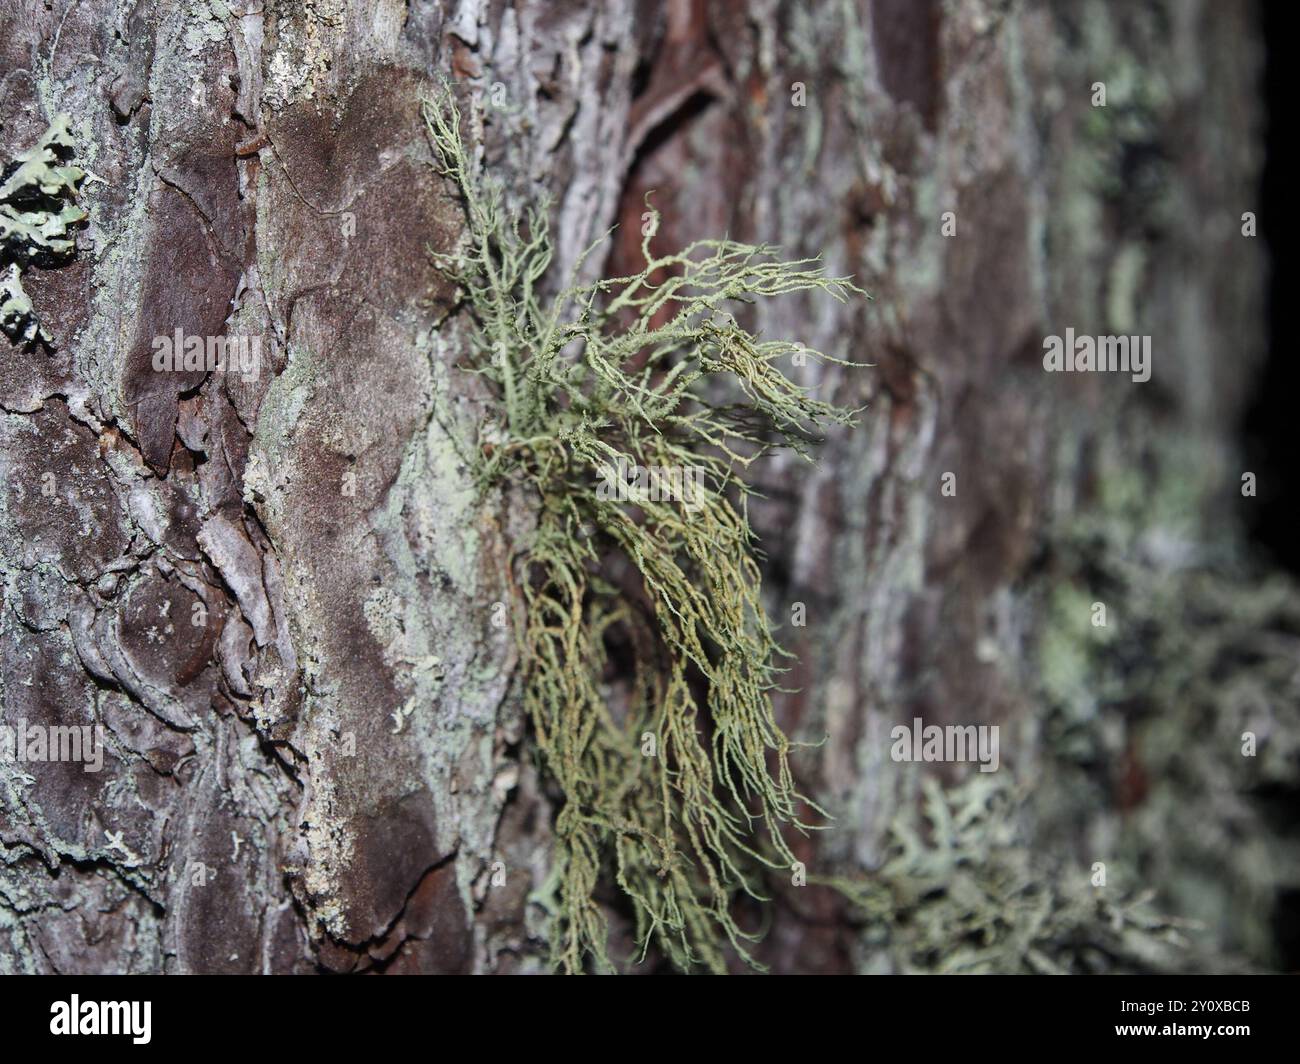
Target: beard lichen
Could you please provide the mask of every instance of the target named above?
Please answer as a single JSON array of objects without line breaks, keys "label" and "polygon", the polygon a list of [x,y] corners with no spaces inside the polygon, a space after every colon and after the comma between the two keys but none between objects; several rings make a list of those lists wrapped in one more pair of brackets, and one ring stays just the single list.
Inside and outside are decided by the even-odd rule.
[{"label": "beard lichen", "polygon": [[[822,425],[852,423],[852,413],[815,399],[780,372],[778,361],[796,355],[839,362],[796,343],[758,339],[739,324],[727,306],[781,294],[817,291],[842,301],[862,292],[846,278],[827,276],[815,260],[779,261],[773,248],[701,239],[675,255],[657,256],[649,248],[659,217],[652,207],[641,248],[645,265],[635,274],[580,285],[575,278],[551,300],[539,294],[552,260],[545,204],[517,215],[507,211],[502,189],[475,171],[462,140],[458,107],[446,89],[424,107],[438,171],[455,185],[467,221],[460,248],[434,260],[458,286],[474,326],[469,367],[486,378],[503,404],[501,424],[483,431],[480,480],[521,486],[536,503],[536,529],[521,555],[523,699],[543,765],[559,797],[552,875],[534,897],[550,912],[553,963],[564,972],[611,971],[606,912],[595,896],[609,876],[630,904],[640,959],[652,942],[679,969],[725,970],[728,945],[755,967],[732,907],[739,891],[760,899],[760,866],[788,870],[797,863],[785,833],[809,830],[827,814],[798,790],[789,761],[793,745],[774,720],[771,696],[779,678],[779,648],[761,602],[761,578],[742,471],[774,445],[789,445],[805,456]],[[696,491],[674,491],[675,475],[640,492],[624,480],[627,470],[678,471]],[[711,399],[728,378],[735,393],[730,403]]]}]

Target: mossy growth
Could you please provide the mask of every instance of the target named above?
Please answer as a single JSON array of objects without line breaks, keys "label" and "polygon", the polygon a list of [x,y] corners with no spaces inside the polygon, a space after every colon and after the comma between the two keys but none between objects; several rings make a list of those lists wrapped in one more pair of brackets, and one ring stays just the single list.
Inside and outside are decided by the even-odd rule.
[{"label": "mossy growth", "polygon": [[[725,969],[728,945],[753,964],[732,906],[740,890],[759,899],[762,867],[788,870],[796,862],[786,834],[823,825],[826,813],[797,789],[790,763],[792,746],[772,716],[781,652],[762,606],[757,545],[747,517],[745,469],[774,446],[791,446],[806,457],[824,425],[852,423],[851,413],[814,398],[781,372],[782,360],[836,360],[791,341],[757,339],[732,314],[737,304],[788,293],[819,292],[843,302],[862,292],[846,278],[827,276],[816,260],[780,261],[774,248],[703,239],[672,255],[651,253],[656,213],[642,241],[643,267],[635,274],[580,285],[575,278],[551,300],[540,293],[552,259],[545,203],[517,215],[507,209],[502,189],[477,172],[463,144],[458,107],[445,86],[424,111],[439,170],[457,189],[467,220],[461,247],[435,261],[457,283],[475,326],[470,367],[488,379],[502,403],[500,423],[483,429],[479,474],[484,484],[511,483],[530,493],[537,507],[537,526],[518,563],[526,618],[520,637],[526,672],[524,699],[545,769],[560,793],[552,876],[537,897],[551,912],[554,963],[565,972],[614,970],[598,886],[611,878],[631,905],[640,957],[653,944],[680,969]],[[622,490],[627,469],[663,473],[665,483],[697,490]],[[616,647],[622,682],[607,679]]]}]

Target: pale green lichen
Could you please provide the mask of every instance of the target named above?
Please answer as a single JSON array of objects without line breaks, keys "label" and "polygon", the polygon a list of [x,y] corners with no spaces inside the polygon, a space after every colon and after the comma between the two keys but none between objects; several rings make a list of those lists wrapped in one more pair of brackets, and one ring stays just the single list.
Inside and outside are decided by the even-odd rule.
[{"label": "pale green lichen", "polygon": [[5,169],[0,186],[0,290],[0,329],[17,342],[32,344],[39,340],[50,346],[53,339],[40,322],[21,283],[21,274],[30,264],[47,265],[66,259],[76,250],[71,228],[86,218],[86,212],[70,202],[75,197],[85,172],[65,163],[75,150],[68,127],[69,115],[58,115],[34,147],[18,155]]},{"label": "pale green lichen", "polygon": [[[1262,577],[1190,534],[1199,470],[1183,465],[1191,446],[1166,441],[1144,461],[1103,467],[1096,509],[1058,532],[1038,654],[1045,704],[1039,717],[1052,787],[1043,791],[1033,810],[1037,834],[1051,838],[1089,833],[1161,890],[1160,904],[1206,925],[1191,943],[1204,957],[1231,953],[1263,968],[1281,961],[1273,918],[1277,901],[1300,885],[1300,848],[1273,816],[1274,803],[1297,788],[1300,762],[1296,661],[1300,651],[1300,590],[1281,575]],[[1108,607],[1108,628],[1090,627],[1090,602],[1099,599]]]},{"label": "pale green lichen", "polygon": [[[537,505],[537,526],[519,564],[526,620],[519,638],[526,671],[524,698],[545,769],[560,791],[552,878],[534,897],[552,912],[554,961],[563,971],[610,970],[606,913],[595,897],[601,879],[612,877],[630,904],[642,956],[652,942],[679,968],[725,969],[727,944],[750,960],[731,906],[738,890],[759,898],[758,867],[790,868],[796,861],[783,832],[808,829],[824,812],[797,790],[789,762],[792,745],[772,717],[780,651],[760,601],[760,574],[741,472],[776,443],[805,453],[821,425],[850,422],[851,414],[814,398],[784,377],[777,364],[788,356],[827,357],[793,342],[754,338],[728,309],[759,297],[818,290],[842,301],[860,291],[845,278],[828,277],[814,260],[780,262],[772,249],[723,240],[699,240],[678,254],[657,257],[650,249],[657,213],[642,239],[643,268],[633,275],[569,287],[550,300],[540,293],[552,259],[544,205],[517,216],[506,209],[503,191],[475,172],[462,142],[458,109],[446,90],[424,110],[440,171],[460,193],[467,221],[462,247],[436,261],[457,283],[475,326],[469,367],[488,379],[502,402],[502,418],[482,431],[480,482],[521,486]],[[609,488],[622,467],[697,473],[700,491],[640,494],[634,506]],[[622,647],[631,665],[610,669],[613,646]],[[734,402],[710,399],[730,382]]]},{"label": "pale green lichen", "polygon": [[1044,855],[1026,833],[1022,808],[1030,790],[1016,787],[1006,774],[976,775],[946,791],[933,779],[924,780],[924,829],[918,829],[904,812],[893,821],[889,853],[881,868],[867,877],[815,880],[843,892],[865,915],[864,945],[892,972],[907,974],[1050,974],[1178,971],[1186,961],[1188,924],[1159,915],[1149,907],[1150,893],[1125,889],[1112,868],[1110,885],[1103,885],[1096,871],[1060,863]]}]

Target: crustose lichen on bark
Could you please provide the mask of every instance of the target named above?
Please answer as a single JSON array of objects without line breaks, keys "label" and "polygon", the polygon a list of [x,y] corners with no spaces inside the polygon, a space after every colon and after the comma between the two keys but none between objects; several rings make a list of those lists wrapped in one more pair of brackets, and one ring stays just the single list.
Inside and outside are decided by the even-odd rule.
[{"label": "crustose lichen on bark", "polygon": [[67,163],[74,151],[67,114],[59,114],[36,144],[5,167],[0,181],[0,327],[12,340],[33,346],[37,341],[53,347],[53,336],[43,327],[21,282],[23,272],[32,264],[51,265],[65,260],[76,251],[72,228],[86,219],[86,212],[72,202],[85,175],[82,169]]}]

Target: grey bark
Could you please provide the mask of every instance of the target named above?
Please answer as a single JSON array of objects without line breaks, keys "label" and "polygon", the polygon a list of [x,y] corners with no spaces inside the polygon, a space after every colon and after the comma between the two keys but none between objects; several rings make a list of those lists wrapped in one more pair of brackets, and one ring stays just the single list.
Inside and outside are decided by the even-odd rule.
[{"label": "grey bark", "polygon": [[[1263,355],[1263,252],[1239,227],[1258,204],[1261,42],[1251,4],[1165,1],[1146,4],[899,0],[606,3],[360,0],[252,3],[3,0],[0,10],[0,159],[13,158],[61,111],[72,114],[90,219],[70,265],[28,272],[24,283],[58,347],[34,352],[1,340],[0,650],[5,721],[103,724],[109,748],[104,767],[0,765],[0,971],[510,971],[545,967],[544,914],[528,897],[546,878],[551,800],[528,748],[510,616],[512,554],[528,521],[516,504],[475,495],[467,455],[493,400],[456,366],[465,339],[429,250],[450,250],[461,229],[457,204],[432,171],[419,102],[443,76],[484,106],[474,146],[519,205],[551,195],[558,281],[593,239],[620,222],[607,254],[587,260],[586,275],[629,273],[648,189],[664,216],[659,246],[726,234],[823,258],[872,293],[872,304],[784,301],[752,310],[754,326],[872,366],[799,369],[823,397],[864,408],[858,428],[828,438],[813,471],[782,457],[758,473],[767,500],[755,509],[774,617],[803,602],[808,624],[786,630],[798,660],[779,711],[793,735],[825,743],[800,757],[804,783],[837,817],[806,849],[812,871],[863,875],[887,856],[891,824],[915,811],[922,769],[890,761],[889,728],[900,722],[1001,724],[1004,772],[1039,787],[1028,806],[1032,847],[1065,868],[1109,860],[1176,914],[1210,919],[1190,955],[1270,965],[1270,892],[1298,878],[1295,847],[1277,849],[1229,747],[1214,750],[1180,775],[1167,759],[1139,798],[1129,784],[1159,726],[1232,738],[1246,720],[1283,745],[1295,731],[1272,691],[1186,719],[1178,620],[1158,649],[1135,623],[1146,590],[1204,577],[1254,601],[1233,516],[1241,472],[1234,427]],[[900,967],[829,890],[784,891],[763,954],[780,971]],[[1154,336],[1153,381],[1042,372],[1042,339],[1065,330]],[[264,337],[258,376],[153,373],[151,341],[182,333]],[[1276,855],[1214,874],[1215,850],[1190,843],[1197,822]],[[1294,608],[1286,585],[1269,613],[1244,621],[1243,644],[1284,639],[1273,618]],[[1093,599],[1109,604],[1117,641],[1084,647]],[[1138,681],[1116,663],[1127,653],[1156,663]],[[1256,892],[1245,910],[1223,914],[1241,888]],[[1257,770],[1293,779],[1282,754]],[[1093,82],[1107,83],[1107,107],[1092,106]]]}]

